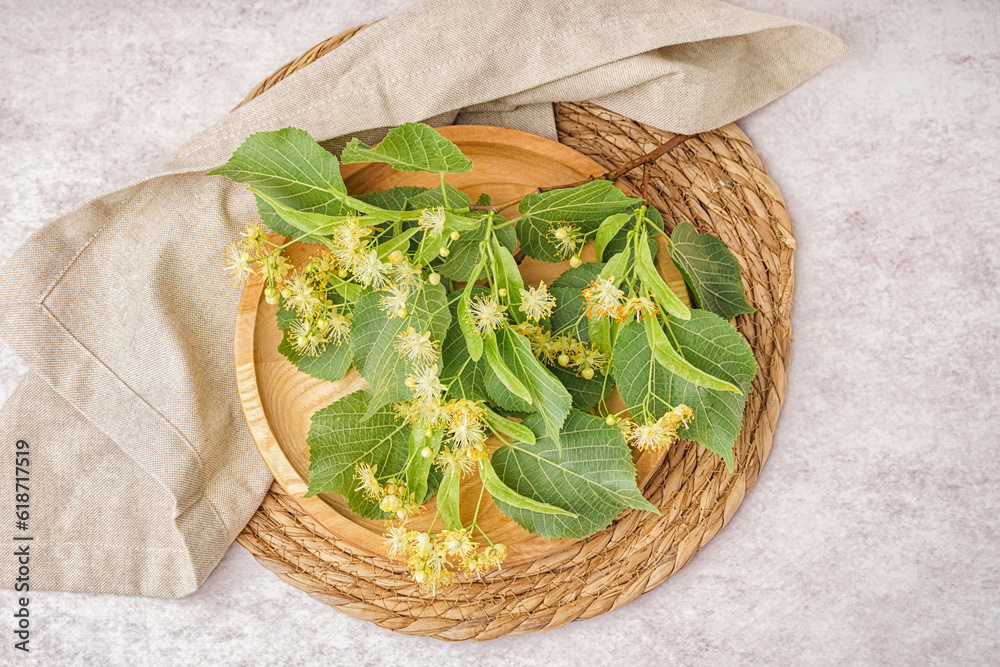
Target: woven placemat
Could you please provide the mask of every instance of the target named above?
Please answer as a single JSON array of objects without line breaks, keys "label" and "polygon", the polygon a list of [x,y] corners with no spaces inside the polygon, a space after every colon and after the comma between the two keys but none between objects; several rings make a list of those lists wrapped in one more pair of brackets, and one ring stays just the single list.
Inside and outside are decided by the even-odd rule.
[{"label": "woven placemat", "polygon": [[[462,581],[433,595],[416,587],[400,565],[367,553],[339,540],[308,516],[276,483],[238,540],[255,558],[285,581],[338,610],[398,632],[450,640],[482,640],[558,627],[579,618],[589,618],[629,603],[675,573],[730,520],[766,461],[785,392],[786,362],[789,351],[794,240],[781,195],[748,138],[733,124],[696,136],[655,163],[649,175],[648,195],[670,228],[682,220],[691,221],[700,232],[720,236],[740,262],[747,298],[757,312],[736,318],[737,327],[751,344],[759,369],[748,398],[742,431],[736,443],[734,472],[729,473],[719,457],[688,441],[675,444],[644,493],[661,511],[661,516],[628,509],[608,528],[541,561],[501,569],[478,580]],[[673,136],[589,103],[555,104],[559,140],[611,169],[651,150]],[[252,92],[248,100],[352,37],[360,28],[335,36],[280,69]],[[642,170],[626,177],[638,191]]]}]

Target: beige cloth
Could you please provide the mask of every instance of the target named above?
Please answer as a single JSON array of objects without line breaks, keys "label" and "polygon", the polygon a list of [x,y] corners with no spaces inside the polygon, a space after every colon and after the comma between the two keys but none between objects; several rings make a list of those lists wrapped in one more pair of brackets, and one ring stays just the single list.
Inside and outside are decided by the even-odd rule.
[{"label": "beige cloth", "polygon": [[[93,200],[45,225],[11,258],[0,274],[0,334],[32,369],[0,413],[0,441],[10,463],[17,439],[30,443],[31,475],[31,588],[174,597],[192,592],[206,578],[255,510],[272,481],[244,424],[235,385],[232,343],[239,291],[229,286],[219,266],[223,249],[257,213],[245,187],[203,172],[224,162],[249,133],[295,125],[323,141],[355,133],[376,139],[390,126],[414,120],[505,125],[556,138],[551,101],[587,99],[654,126],[687,134],[719,127],[773,100],[845,53],[843,43],[824,30],[708,0],[489,0],[428,0],[369,28],[183,145],[154,176]],[[13,475],[0,475],[0,516],[14,515]],[[13,587],[16,565],[6,548],[2,585]]]}]

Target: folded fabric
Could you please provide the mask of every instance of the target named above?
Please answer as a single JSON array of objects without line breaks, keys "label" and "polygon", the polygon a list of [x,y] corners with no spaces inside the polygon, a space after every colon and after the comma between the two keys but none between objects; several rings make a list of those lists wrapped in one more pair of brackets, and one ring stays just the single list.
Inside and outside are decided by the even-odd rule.
[{"label": "folded fabric", "polygon": [[[709,0],[492,0],[472,4],[459,0],[428,0],[370,27],[184,144],[155,175],[89,202],[45,225],[20,248],[0,272],[0,334],[32,369],[0,412],[0,443],[13,454],[18,440],[28,443],[31,461],[32,588],[175,597],[196,590],[255,511],[271,480],[244,423],[235,384],[232,343],[239,291],[229,285],[219,266],[222,251],[258,213],[245,187],[204,172],[224,162],[251,132],[300,126],[333,150],[352,134],[376,141],[391,126],[415,120],[502,125],[556,138],[551,102],[586,99],[656,127],[688,134],[720,127],[773,100],[845,53],[844,44],[825,30]],[[15,495],[11,475],[0,481],[0,504],[12,515]],[[17,567],[8,560],[2,585],[14,587]]]}]

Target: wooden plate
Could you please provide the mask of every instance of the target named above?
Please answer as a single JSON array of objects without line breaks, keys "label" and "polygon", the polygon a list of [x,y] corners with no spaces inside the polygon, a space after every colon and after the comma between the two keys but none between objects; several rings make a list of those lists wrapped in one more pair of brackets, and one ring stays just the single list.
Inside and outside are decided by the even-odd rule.
[{"label": "wooden plate", "polygon": [[[235,355],[237,382],[246,421],[257,446],[271,472],[288,494],[296,497],[305,511],[334,535],[357,547],[382,556],[381,540],[385,522],[360,517],[346,510],[346,500],[337,494],[321,494],[308,498],[302,497],[307,491],[309,453],[306,441],[312,415],[317,410],[350,393],[368,386],[353,366],[343,380],[333,383],[313,378],[299,371],[276,350],[282,335],[276,324],[276,308],[263,300],[263,283],[255,279],[248,283],[241,297],[235,335]],[[597,163],[567,146],[532,134],[504,128],[465,125],[438,128],[441,135],[456,143],[475,165],[472,171],[448,176],[446,181],[475,199],[485,191],[496,202],[507,202],[538,187],[566,184],[607,171]],[[508,565],[540,558],[565,548],[573,540],[549,540],[531,534],[500,513],[486,495],[478,521],[492,539],[508,545]],[[356,194],[403,185],[429,187],[438,185],[437,175],[396,171],[381,163],[342,165],[342,173],[349,192]],[[570,266],[525,260],[520,267],[525,283],[550,282]],[[669,287],[690,305],[682,277],[667,256],[663,239],[656,261]],[[477,475],[461,480],[461,505],[463,522],[470,523],[481,488]],[[643,488],[665,454],[633,452],[639,486]],[[304,264],[320,246],[295,244],[286,251],[297,268]],[[433,507],[407,525],[425,531],[435,513]],[[594,260],[592,243],[583,252],[584,261]],[[608,401],[620,401],[615,393]]]}]

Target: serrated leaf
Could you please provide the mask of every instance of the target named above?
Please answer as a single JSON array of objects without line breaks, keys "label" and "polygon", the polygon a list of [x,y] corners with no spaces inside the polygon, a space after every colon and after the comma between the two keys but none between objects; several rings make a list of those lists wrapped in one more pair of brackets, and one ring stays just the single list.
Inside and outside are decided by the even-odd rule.
[{"label": "serrated leaf", "polygon": [[396,336],[411,326],[419,332],[430,331],[432,341],[443,341],[451,318],[443,286],[425,284],[421,290],[409,297],[408,304],[409,316],[404,318],[391,317],[380,309],[378,293],[368,289],[363,290],[354,311],[351,339],[351,349],[356,367],[369,384],[369,388],[365,390],[368,397],[369,411],[373,412],[387,403],[410,400],[412,392],[404,383],[410,369],[406,361],[395,349]]},{"label": "serrated leaf", "polygon": [[259,203],[263,202],[278,216],[286,223],[292,226],[296,231],[293,238],[305,238],[306,235],[317,238],[330,236],[336,228],[348,221],[348,216],[333,216],[317,213],[300,211],[291,208],[253,187],[249,187],[248,191],[253,194]]},{"label": "serrated leaf", "polygon": [[461,173],[472,169],[472,163],[455,144],[443,137],[429,125],[410,122],[391,129],[382,141],[373,149],[354,137],[341,152],[341,161],[345,164],[371,162],[382,162],[402,171],[419,171],[435,173]]},{"label": "serrated leaf", "polygon": [[[434,430],[432,435],[428,437],[426,428],[412,426],[411,431],[408,457],[409,463],[405,470],[405,479],[408,492],[413,494],[418,503],[422,504],[429,499],[429,480],[432,470],[432,463],[441,446],[443,431],[439,429]],[[422,456],[420,452],[426,447],[431,449],[431,455],[427,457]]]},{"label": "serrated leaf", "polygon": [[584,342],[589,342],[588,318],[582,317],[584,312],[584,298],[581,290],[574,287],[559,287],[554,285],[547,290],[556,299],[556,305],[549,319],[552,334],[570,334]]},{"label": "serrated leaf", "polygon": [[642,495],[636,485],[636,473],[629,449],[620,430],[605,423],[603,419],[574,410],[569,413],[561,434],[562,444],[561,448],[546,435],[544,422],[540,415],[531,415],[523,422],[537,434],[538,440],[535,446],[504,446],[492,455],[492,465],[499,479],[517,493],[528,498],[578,513],[575,517],[539,513],[517,507],[494,498],[495,503],[500,511],[531,532],[547,538],[581,538],[607,527],[626,506],[644,510],[658,511]]},{"label": "serrated leaf", "polygon": [[491,196],[483,191],[478,197],[475,203],[476,206],[490,206],[492,202]]},{"label": "serrated leaf", "polygon": [[535,444],[536,440],[533,432],[521,423],[514,422],[496,413],[484,404],[483,408],[485,421],[493,432],[502,434],[521,442],[529,444]]},{"label": "serrated leaf", "polygon": [[714,313],[728,320],[741,314],[754,312],[754,308],[746,302],[738,263],[723,241],[717,237],[699,234],[690,222],[682,222],[676,226],[671,235],[670,256],[689,286],[697,307]]},{"label": "serrated leaf", "polygon": [[336,493],[346,497],[350,510],[367,517],[378,519],[386,516],[375,504],[356,489],[358,485],[354,477],[356,465],[361,462],[376,466],[378,477],[400,474],[406,464],[409,438],[407,432],[388,408],[379,409],[367,420],[362,419],[368,408],[365,396],[360,392],[355,392],[317,411],[313,416],[307,440],[309,451],[309,479],[307,497],[326,492]]},{"label": "serrated leaf", "polygon": [[425,189],[420,193],[416,194],[409,199],[409,207],[416,210],[440,206],[457,209],[466,208],[471,204],[471,199],[462,191],[449,184],[441,186]]},{"label": "serrated leaf", "polygon": [[608,217],[599,226],[595,239],[595,253],[597,262],[602,262],[605,249],[624,227],[634,216],[628,213],[620,213]]},{"label": "serrated leaf", "polygon": [[546,366],[569,393],[572,399],[572,407],[585,411],[589,410],[597,405],[604,396],[605,386],[605,375],[595,371],[594,377],[589,380],[578,375],[574,371],[555,365]]},{"label": "serrated leaf", "polygon": [[364,202],[383,209],[397,211],[404,211],[413,209],[409,204],[410,199],[428,191],[428,188],[409,186],[398,186],[388,190],[374,191],[356,196],[356,198]]},{"label": "serrated leaf", "polygon": [[723,319],[707,311],[693,310],[691,321],[669,318],[674,346],[684,358],[698,368],[738,386],[742,394],[699,387],[668,371],[655,361],[643,324],[632,322],[619,329],[613,352],[612,371],[618,390],[630,412],[638,418],[645,407],[654,419],[682,403],[694,410],[694,420],[681,436],[701,443],[720,456],[732,467],[732,448],[739,433],[750,384],[756,371],[756,364],[749,346],[740,334]]},{"label": "serrated leaf", "polygon": [[489,492],[495,503],[498,501],[510,507],[545,515],[558,515],[576,518],[576,514],[557,506],[542,502],[517,493],[501,480],[495,471],[490,460],[484,459],[479,462],[480,477],[487,492]]},{"label": "serrated leaf", "polygon": [[648,288],[661,308],[672,315],[686,320],[690,318],[690,309],[671,291],[654,266],[650,250],[643,235],[643,242],[639,242],[636,252],[635,270],[643,285]]},{"label": "serrated leaf", "polygon": [[[526,400],[531,411],[537,411],[541,416],[546,427],[545,433],[558,445],[560,441],[559,432],[571,408],[572,398],[564,386],[533,354],[528,339],[505,326],[497,331],[496,346],[504,365],[513,372],[514,378],[519,380],[527,391],[527,396],[517,395]],[[511,388],[500,384],[487,377],[487,388],[492,398],[502,408],[521,412],[526,410],[523,405],[510,400],[511,395],[503,390]]]},{"label": "serrated leaf", "polygon": [[297,317],[293,312],[281,307],[277,314],[277,326],[282,332],[282,339],[277,348],[279,352],[301,371],[311,376],[333,382],[341,380],[350,368],[352,358],[349,344],[344,343],[337,345],[328,343],[321,354],[317,356],[306,356],[297,351],[289,340],[290,335],[289,329]]},{"label": "serrated leaf", "polygon": [[549,228],[559,223],[576,224],[584,234],[593,233],[601,222],[610,216],[622,212],[640,201],[625,195],[609,181],[596,180],[580,186],[526,195],[519,203],[519,217],[516,224],[518,237],[523,252],[534,258],[551,262],[564,260],[555,245],[547,236]]},{"label": "serrated leaf", "polygon": [[458,530],[462,528],[460,513],[460,470],[449,469],[443,475],[437,494],[437,509],[447,530]]},{"label": "serrated leaf", "polygon": [[[323,148],[304,130],[290,127],[279,130],[252,134],[237,149],[227,163],[207,173],[210,175],[222,175],[250,186],[294,210],[331,216],[343,216],[349,211],[332,191],[346,194],[337,159]],[[302,235],[299,231],[283,221],[270,205],[257,198],[259,211],[263,222],[277,233],[294,238]]]},{"label": "serrated leaf", "polygon": [[551,287],[556,288],[570,288],[581,291],[589,286],[589,284],[599,276],[605,264],[600,262],[587,262],[578,267],[569,269],[565,271],[553,281]]},{"label": "serrated leaf", "polygon": [[694,366],[689,362],[676,350],[657,319],[650,316],[644,322],[647,339],[653,351],[655,360],[667,370],[700,387],[725,391],[740,393],[739,389],[731,383],[717,378]]}]

